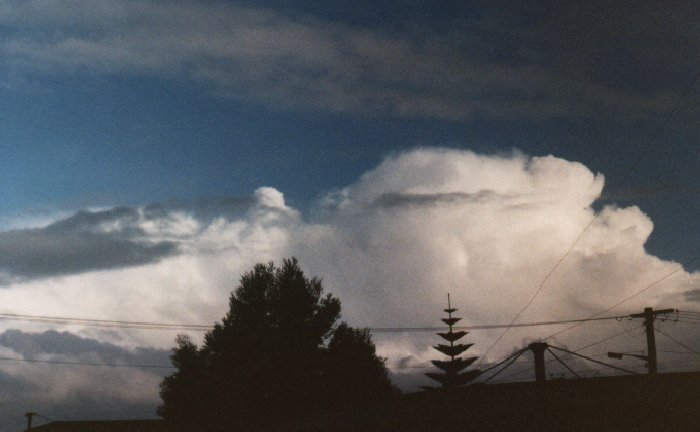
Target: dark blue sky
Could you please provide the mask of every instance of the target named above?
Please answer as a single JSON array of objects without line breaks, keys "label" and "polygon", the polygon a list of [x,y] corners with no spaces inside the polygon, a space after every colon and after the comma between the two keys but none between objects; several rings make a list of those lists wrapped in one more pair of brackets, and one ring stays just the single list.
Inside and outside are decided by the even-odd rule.
[{"label": "dark blue sky", "polygon": [[[283,191],[288,201],[304,211],[324,192],[348,185],[390,153],[425,145],[461,148],[487,153],[522,151],[530,155],[553,155],[579,162],[607,177],[606,190],[623,181],[617,196],[622,205],[637,204],[652,217],[656,227],[650,246],[666,256],[687,259],[698,250],[679,253],[674,244],[698,237],[698,121],[699,85],[691,86],[698,66],[692,54],[698,48],[697,9],[681,3],[667,6],[626,2],[611,6],[604,2],[575,7],[526,2],[444,3],[439,7],[428,1],[364,2],[341,5],[312,2],[253,2],[159,3],[139,12],[138,2],[124,1],[76,14],[14,2],[2,13],[3,59],[0,63],[0,146],[2,150],[0,199],[5,217],[35,211],[72,210],[89,206],[108,206],[213,196],[242,196],[265,184]],[[668,123],[663,121],[678,99],[681,104]],[[274,50],[259,34],[272,34]],[[299,32],[299,44],[291,44],[295,32]],[[172,32],[184,24],[182,35]]]}]

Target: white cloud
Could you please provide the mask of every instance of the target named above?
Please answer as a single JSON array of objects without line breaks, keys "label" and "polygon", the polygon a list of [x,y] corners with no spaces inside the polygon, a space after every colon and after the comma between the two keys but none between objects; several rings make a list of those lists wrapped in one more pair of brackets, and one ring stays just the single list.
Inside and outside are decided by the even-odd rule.
[{"label": "white cloud", "polygon": [[[594,221],[519,320],[535,321],[583,318],[601,311],[638,292],[680,267],[675,263],[661,260],[645,252],[644,245],[654,225],[637,207],[618,208],[608,205],[597,215],[591,206],[603,189],[603,179],[580,164],[551,157],[529,158],[522,155],[484,156],[462,151],[425,149],[393,157],[326,201],[325,221],[309,231],[294,250],[342,298],[347,317],[354,323],[386,327],[439,326],[448,291],[467,325],[509,323],[535,293],[542,281],[590,222]],[[700,274],[681,271],[608,313],[614,315],[639,312],[644,306],[694,308],[682,297],[700,282]],[[614,321],[583,326],[549,341],[556,345],[578,348],[605,338],[620,330]],[[563,327],[532,327],[512,330],[488,356],[495,361],[533,340],[549,336]],[[438,355],[417,347],[418,340],[426,347],[438,340],[423,336],[412,343],[391,340],[382,345],[395,363],[402,359],[401,350],[423,365]],[[467,338],[475,355],[482,354],[502,331],[474,331]],[[644,338],[613,341],[617,350],[644,348]]]},{"label": "white cloud", "polygon": [[[116,269],[112,268],[16,283],[0,289],[0,303],[6,311],[16,313],[208,324],[223,317],[229,293],[236,287],[240,274],[256,263],[295,255],[309,274],[323,277],[325,288],[342,300],[344,318],[353,325],[381,327],[439,326],[448,291],[466,324],[508,323],[531,298],[541,282],[589,223],[593,222],[520,319],[523,322],[587,317],[629,297],[678,268],[678,264],[649,255],[643,247],[654,225],[639,208],[606,206],[598,215],[591,206],[602,190],[604,179],[582,165],[550,156],[531,158],[521,154],[490,156],[460,150],[420,149],[393,156],[339,192],[327,197],[313,220],[304,220],[298,211],[286,205],[282,193],[272,188],[258,188],[253,199],[232,212],[204,217],[184,208],[112,212],[133,218],[124,226],[98,213],[83,215],[86,220],[100,220],[91,229],[132,234],[137,227],[140,241],[175,241],[179,252],[152,263]],[[692,309],[692,291],[700,289],[700,275],[682,270],[609,313],[618,314],[637,312],[646,306]],[[436,356],[428,350],[436,335],[378,335],[378,345],[391,364],[424,362]],[[153,331],[83,328],[72,326],[74,332],[127,347],[172,345],[173,334]],[[614,322],[584,325],[554,341],[575,348],[601,339],[619,329]],[[547,336],[559,328],[539,327],[511,331],[488,357],[494,361],[531,340]],[[492,343],[498,331],[475,331],[465,338],[476,345],[470,350],[477,356]],[[21,325],[4,321],[3,328]]]}]

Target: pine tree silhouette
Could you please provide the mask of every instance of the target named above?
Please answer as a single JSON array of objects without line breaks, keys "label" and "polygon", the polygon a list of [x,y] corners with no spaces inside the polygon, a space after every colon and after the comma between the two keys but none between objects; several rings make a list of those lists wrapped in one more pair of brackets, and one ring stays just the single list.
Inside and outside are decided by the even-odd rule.
[{"label": "pine tree silhouette", "polygon": [[[462,371],[472,364],[478,357],[463,358],[458,356],[470,348],[474,344],[456,344],[454,343],[469,333],[465,331],[453,331],[453,326],[462,319],[451,315],[459,309],[452,308],[449,293],[448,296],[448,308],[443,310],[448,314],[448,318],[443,318],[442,321],[449,326],[449,332],[436,333],[450,343],[449,345],[443,344],[438,344],[434,348],[450,358],[448,361],[435,360],[431,362],[442,371],[442,373],[430,372],[425,375],[441,384],[441,388],[447,390],[451,390],[468,383],[475,379],[480,374],[479,370]],[[423,386],[424,389],[436,389],[436,387],[427,386]]]}]

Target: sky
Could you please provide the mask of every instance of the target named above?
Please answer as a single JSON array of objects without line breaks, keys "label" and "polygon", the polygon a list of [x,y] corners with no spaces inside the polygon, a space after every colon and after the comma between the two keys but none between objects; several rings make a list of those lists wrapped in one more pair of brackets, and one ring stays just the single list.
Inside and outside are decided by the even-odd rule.
[{"label": "sky", "polygon": [[[544,1],[434,2],[415,0],[375,2],[250,1],[0,0],[0,315],[0,382],[4,430],[20,430],[26,410],[54,420],[154,417],[164,368],[81,366],[44,362],[165,366],[177,332],[10,320],[8,314],[211,325],[224,315],[228,296],[242,273],[256,263],[296,256],[307,274],[322,277],[327,291],[341,298],[344,320],[361,327],[437,327],[449,292],[466,325],[502,324],[637,313],[647,306],[695,311],[700,300],[698,138],[700,10],[693,2],[588,2],[579,5]],[[434,334],[376,333],[374,338],[396,381],[407,391],[425,383],[420,368],[436,357]],[[548,341],[576,349],[615,336],[583,353],[645,350],[639,319],[586,323]],[[541,340],[563,328],[550,326],[508,330],[473,331],[466,337],[485,364],[499,360],[531,341]],[[696,367],[689,350],[660,334],[660,356],[662,372]],[[659,321],[660,330],[696,351],[700,348],[693,322]]]}]

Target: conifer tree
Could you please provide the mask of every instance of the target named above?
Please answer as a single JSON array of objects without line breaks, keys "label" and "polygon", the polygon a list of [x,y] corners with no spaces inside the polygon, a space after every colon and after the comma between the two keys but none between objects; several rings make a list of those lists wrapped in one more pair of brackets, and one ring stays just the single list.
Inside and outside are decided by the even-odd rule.
[{"label": "conifer tree", "polygon": [[[473,357],[463,358],[458,356],[474,345],[472,343],[466,344],[456,344],[454,343],[469,333],[465,331],[454,331],[453,326],[462,319],[451,315],[459,309],[451,308],[450,297],[448,293],[448,308],[443,310],[449,315],[441,320],[448,325],[448,332],[436,333],[450,344],[438,344],[434,348],[449,357],[448,361],[436,360],[431,362],[443,372],[441,373],[430,372],[425,375],[440,383],[442,389],[451,390],[468,383],[475,379],[480,373],[478,370],[462,371],[471,365],[478,357]],[[434,387],[424,386],[425,389],[434,389]]]}]

